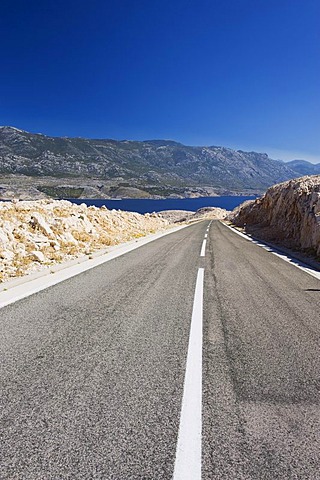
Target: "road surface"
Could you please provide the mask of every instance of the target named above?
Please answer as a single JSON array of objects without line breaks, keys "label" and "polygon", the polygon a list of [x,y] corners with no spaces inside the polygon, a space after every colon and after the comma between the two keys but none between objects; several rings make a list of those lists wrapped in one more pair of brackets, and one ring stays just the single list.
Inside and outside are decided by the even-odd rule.
[{"label": "road surface", "polygon": [[[207,480],[320,479],[320,357],[319,341],[320,281],[237,235],[218,221],[213,221],[203,244],[209,221],[204,221],[161,238],[111,261],[1,309],[0,478],[14,480],[102,479],[129,480],[179,479],[179,465],[189,460],[183,457],[184,447],[200,453],[200,468],[196,464],[199,459],[195,454],[186,480]],[[200,320],[204,320],[202,348],[197,347],[200,340]],[[195,342],[189,341],[191,320]],[[198,403],[193,412],[192,419],[187,407]],[[193,384],[202,380],[201,393]]]}]

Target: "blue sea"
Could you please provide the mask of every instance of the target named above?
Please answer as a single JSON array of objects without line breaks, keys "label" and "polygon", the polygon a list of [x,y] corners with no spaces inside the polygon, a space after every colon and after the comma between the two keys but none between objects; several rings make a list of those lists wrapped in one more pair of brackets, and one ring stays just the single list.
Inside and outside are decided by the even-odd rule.
[{"label": "blue sea", "polygon": [[141,214],[148,213],[157,212],[165,210],[182,210],[195,211],[203,207],[220,207],[228,210],[232,210],[245,201],[258,198],[254,196],[217,196],[215,197],[206,197],[179,199],[172,198],[162,199],[121,199],[117,200],[111,199],[66,199],[72,202],[78,204],[84,203],[89,206],[93,205],[99,207],[104,205],[109,209],[117,209],[134,212],[143,213]]}]

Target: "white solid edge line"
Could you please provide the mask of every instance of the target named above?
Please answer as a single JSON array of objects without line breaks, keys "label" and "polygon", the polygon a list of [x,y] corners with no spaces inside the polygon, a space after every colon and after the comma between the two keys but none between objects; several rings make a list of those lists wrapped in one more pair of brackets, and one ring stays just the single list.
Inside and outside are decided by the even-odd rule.
[{"label": "white solid edge line", "polygon": [[251,242],[262,248],[270,253],[271,253],[290,264],[299,269],[319,280],[320,280],[320,273],[313,269],[308,267],[307,265],[303,265],[303,263],[283,253],[280,253],[276,251],[271,247],[256,240],[246,235],[232,227],[224,223],[221,223],[228,228],[233,232]]},{"label": "white solid edge line", "polygon": [[69,266],[52,274],[48,271],[44,271],[44,275],[37,278],[28,280],[26,275],[26,282],[1,291],[0,294],[0,309],[17,301],[27,297],[77,275],[111,260],[127,253],[155,240],[189,226],[190,225],[182,225],[184,226],[175,227],[167,231],[149,235],[145,237],[141,238],[137,241],[132,241],[115,246],[111,251],[93,259],[84,261],[79,264]]},{"label": "white solid edge line", "polygon": [[203,296],[204,268],[199,268],[197,277],[192,315],[188,348],[186,368],[181,412],[173,479],[174,480],[201,480],[202,420],[202,338],[203,308]]},{"label": "white solid edge line", "polygon": [[202,246],[201,248],[200,257],[204,257],[205,256],[206,244],[206,240],[207,239],[203,240]]}]

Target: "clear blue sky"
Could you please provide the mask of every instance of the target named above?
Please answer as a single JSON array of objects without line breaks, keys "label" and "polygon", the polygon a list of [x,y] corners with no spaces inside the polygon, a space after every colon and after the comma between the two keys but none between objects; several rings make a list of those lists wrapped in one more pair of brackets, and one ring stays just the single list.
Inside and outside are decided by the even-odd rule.
[{"label": "clear blue sky", "polygon": [[171,138],[192,145],[220,145],[267,152],[274,158],[303,158],[320,161],[320,0],[314,0],[92,0],[35,0],[2,0],[0,14],[1,59],[0,84],[0,123],[51,135],[130,139]]}]

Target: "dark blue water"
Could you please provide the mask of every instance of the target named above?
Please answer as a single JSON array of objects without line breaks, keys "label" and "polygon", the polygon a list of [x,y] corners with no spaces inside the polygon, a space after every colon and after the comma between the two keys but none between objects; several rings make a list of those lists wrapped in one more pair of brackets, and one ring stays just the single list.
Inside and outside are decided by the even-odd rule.
[{"label": "dark blue water", "polygon": [[99,207],[104,205],[109,209],[117,209],[141,213],[147,213],[158,212],[164,210],[182,210],[195,211],[203,207],[218,207],[231,210],[245,201],[256,198],[253,196],[221,196],[219,197],[205,197],[181,199],[173,199],[169,198],[165,199],[121,199],[117,200],[101,199],[67,199],[70,201],[77,204],[84,203],[89,206],[93,205]]}]

